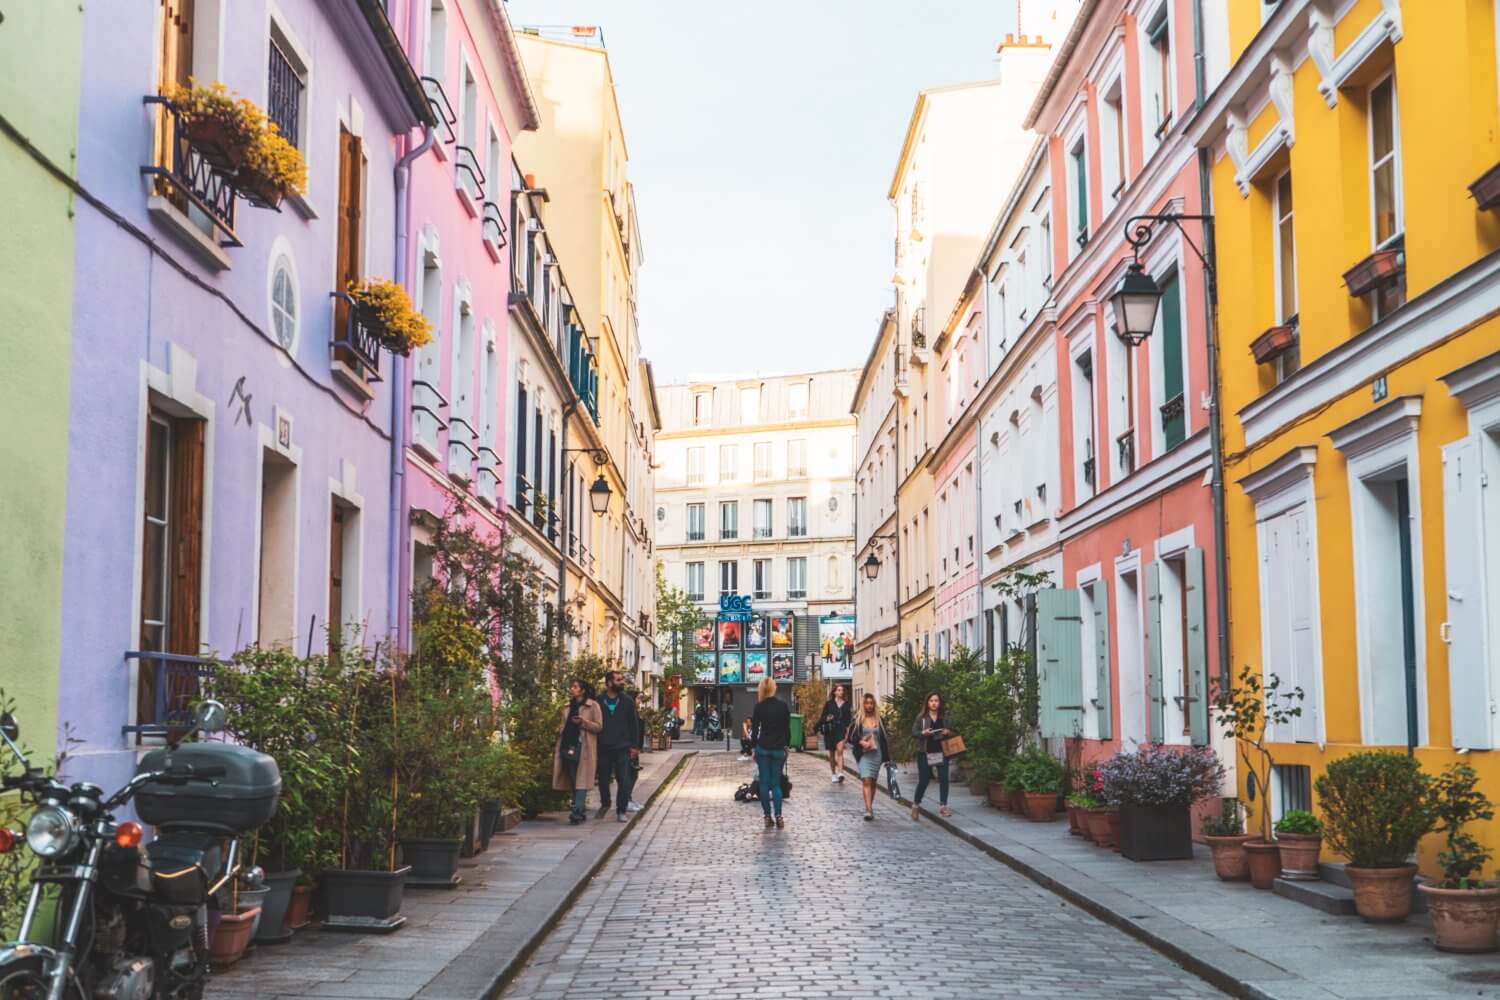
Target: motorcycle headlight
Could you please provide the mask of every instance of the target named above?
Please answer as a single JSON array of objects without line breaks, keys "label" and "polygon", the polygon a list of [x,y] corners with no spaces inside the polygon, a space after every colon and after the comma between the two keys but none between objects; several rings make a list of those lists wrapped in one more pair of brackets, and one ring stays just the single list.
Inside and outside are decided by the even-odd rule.
[{"label": "motorcycle headlight", "polygon": [[70,813],[60,806],[48,805],[40,808],[33,814],[27,826],[26,835],[27,842],[32,851],[42,858],[54,858],[65,854],[75,846],[78,838],[77,825]]}]

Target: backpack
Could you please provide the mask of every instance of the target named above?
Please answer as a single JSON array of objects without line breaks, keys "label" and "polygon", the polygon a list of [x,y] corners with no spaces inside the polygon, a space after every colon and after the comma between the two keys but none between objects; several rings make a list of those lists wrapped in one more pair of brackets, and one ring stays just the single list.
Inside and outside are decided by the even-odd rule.
[{"label": "backpack", "polygon": [[[760,801],[761,790],[758,777],[750,782],[739,786],[734,793],[734,801],[741,802]],[[783,799],[789,798],[792,790],[792,783],[784,770],[781,775],[782,795]]]},{"label": "backpack", "polygon": [[758,793],[754,790],[756,782],[741,784],[735,791],[733,797],[736,802],[746,802],[754,800],[758,798]]}]

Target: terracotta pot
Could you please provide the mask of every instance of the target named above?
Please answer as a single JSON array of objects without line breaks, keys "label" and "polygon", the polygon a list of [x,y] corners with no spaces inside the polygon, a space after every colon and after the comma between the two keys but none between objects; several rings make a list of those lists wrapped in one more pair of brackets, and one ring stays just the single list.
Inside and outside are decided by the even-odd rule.
[{"label": "terracotta pot", "polygon": [[210,956],[212,964],[217,968],[224,968],[234,964],[242,957],[250,940],[261,911],[259,907],[252,907],[242,912],[234,914],[221,914],[211,942]]},{"label": "terracotta pot", "polygon": [[1435,933],[1435,946],[1440,951],[1463,953],[1482,953],[1496,951],[1496,928],[1500,923],[1500,886],[1470,889],[1447,889],[1421,883],[1417,887],[1426,897]]},{"label": "terracotta pot", "polygon": [[1120,852],[1121,832],[1121,814],[1118,807],[1109,807],[1106,812],[1106,822],[1109,840],[1107,845],[1118,854]]},{"label": "terracotta pot", "polygon": [[1242,848],[1246,853],[1251,884],[1258,889],[1268,890],[1280,874],[1281,866],[1280,852],[1276,843],[1254,838],[1245,841]]},{"label": "terracotta pot", "polygon": [[235,174],[234,182],[236,189],[254,206],[278,211],[286,192],[275,182],[256,171],[243,166]]},{"label": "terracotta pot", "polygon": [[1276,835],[1276,841],[1279,846],[1282,868],[1280,877],[1290,880],[1300,880],[1313,881],[1320,879],[1318,864],[1321,848],[1321,834],[1280,833]]},{"label": "terracotta pot", "polygon": [[183,131],[194,151],[214,168],[227,172],[238,168],[243,162],[249,146],[243,135],[215,116],[199,117],[184,116],[182,120]]},{"label": "terracotta pot", "polygon": [[1073,836],[1083,836],[1081,816],[1080,815],[1081,811],[1079,807],[1071,805],[1067,805],[1067,814],[1069,826],[1069,834]]},{"label": "terracotta pot", "polygon": [[1002,810],[1008,808],[1009,796],[1007,791],[1002,785],[994,783],[988,783],[986,792],[989,803],[991,806]]},{"label": "terracotta pot", "polygon": [[1108,807],[1087,809],[1087,819],[1092,841],[1100,847],[1109,848],[1117,844],[1118,828],[1118,811]]},{"label": "terracotta pot", "polygon": [[298,885],[293,888],[291,897],[285,917],[285,929],[293,931],[306,927],[310,921],[311,903],[313,890],[311,885]]},{"label": "terracotta pot", "polygon": [[1417,866],[1411,865],[1389,868],[1366,868],[1349,865],[1345,867],[1345,873],[1349,876],[1354,894],[1356,911],[1367,922],[1399,922],[1405,920],[1411,911],[1413,879],[1417,871]]},{"label": "terracotta pot", "polygon": [[805,749],[809,751],[815,751],[819,749],[819,739],[816,733],[810,733],[805,736]]},{"label": "terracotta pot", "polygon": [[1245,843],[1254,838],[1250,835],[1213,836],[1206,835],[1202,837],[1211,849],[1216,876],[1223,881],[1244,881],[1250,877],[1249,859],[1244,847]]},{"label": "terracotta pot", "polygon": [[968,782],[968,789],[971,794],[979,796],[986,796],[989,785],[987,780],[976,776]]},{"label": "terracotta pot", "polygon": [[1048,822],[1057,818],[1056,792],[1022,792],[1024,814],[1029,821],[1036,822]]},{"label": "terracotta pot", "polygon": [[1010,810],[1018,815],[1025,815],[1026,811],[1025,799],[1026,795],[1024,791],[1017,789],[1012,789],[1009,794],[1010,798]]}]

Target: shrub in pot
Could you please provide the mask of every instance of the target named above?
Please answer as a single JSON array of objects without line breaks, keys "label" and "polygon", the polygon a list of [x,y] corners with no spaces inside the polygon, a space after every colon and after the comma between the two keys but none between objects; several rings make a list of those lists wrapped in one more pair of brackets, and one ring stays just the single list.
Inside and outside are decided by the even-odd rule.
[{"label": "shrub in pot", "polygon": [[1089,841],[1093,839],[1088,820],[1089,810],[1103,806],[1103,800],[1087,790],[1080,790],[1067,795],[1067,805],[1070,827],[1070,834],[1079,836]]},{"label": "shrub in pot", "polygon": [[1322,840],[1322,824],[1313,814],[1304,810],[1289,810],[1275,823],[1276,842],[1279,848],[1281,868],[1280,877],[1291,880],[1318,880],[1320,876],[1318,866]]},{"label": "shrub in pot", "polygon": [[1057,796],[1065,776],[1062,763],[1041,748],[1034,747],[1025,751],[1012,760],[1007,771],[1006,783],[1013,793],[1020,792],[1025,817],[1034,822],[1046,822],[1055,818],[1057,811]]},{"label": "shrub in pot", "polygon": [[1105,799],[1120,808],[1120,852],[1134,861],[1185,859],[1192,857],[1190,805],[1201,799],[1217,795],[1224,776],[1223,768],[1211,747],[1180,748],[1148,743],[1131,752],[1122,750],[1097,768]]},{"label": "shrub in pot", "polygon": [[1225,881],[1243,881],[1250,877],[1249,858],[1243,846],[1253,837],[1245,833],[1239,802],[1232,798],[1225,798],[1222,803],[1220,816],[1207,818],[1201,825],[1200,833],[1210,848],[1217,877]]},{"label": "shrub in pot", "polygon": [[1494,813],[1488,797],[1477,788],[1478,777],[1471,765],[1455,764],[1433,782],[1431,804],[1437,831],[1444,835],[1445,845],[1438,857],[1443,879],[1435,884],[1422,884],[1417,887],[1426,897],[1435,932],[1435,946],[1442,951],[1466,953],[1490,952],[1496,950],[1496,931],[1500,921],[1500,884],[1479,878],[1492,854],[1463,829],[1472,822],[1492,820]]},{"label": "shrub in pot", "polygon": [[1368,922],[1403,921],[1411,910],[1413,877],[1418,868],[1409,861],[1421,838],[1432,828],[1431,781],[1414,758],[1400,753],[1372,751],[1355,754],[1331,763],[1315,784],[1324,819],[1324,837],[1333,849],[1348,859],[1346,870],[1354,890],[1356,911]]}]

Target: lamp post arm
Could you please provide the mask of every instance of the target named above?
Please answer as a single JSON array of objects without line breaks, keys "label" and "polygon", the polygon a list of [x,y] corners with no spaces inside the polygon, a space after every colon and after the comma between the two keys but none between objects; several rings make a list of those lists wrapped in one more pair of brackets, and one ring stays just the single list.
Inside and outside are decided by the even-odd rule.
[{"label": "lamp post arm", "polygon": [[1158,226],[1170,224],[1176,227],[1184,240],[1200,261],[1212,282],[1214,270],[1212,263],[1181,223],[1185,221],[1197,221],[1203,226],[1206,242],[1212,243],[1213,216],[1209,215],[1194,215],[1169,212],[1157,215],[1141,215],[1132,217],[1126,221],[1123,228],[1126,241],[1131,246],[1134,257],[1138,262],[1140,249],[1151,241]]}]

